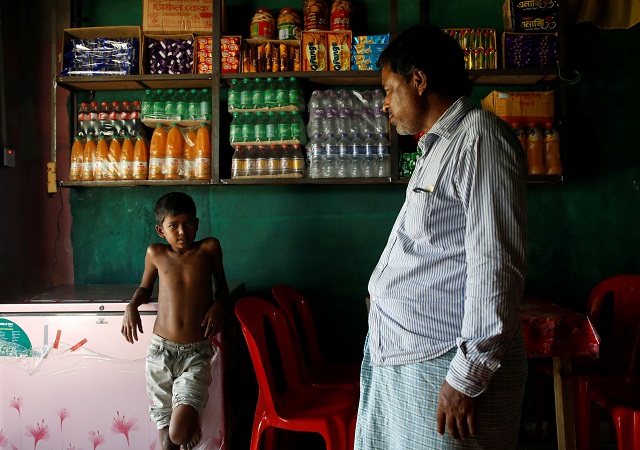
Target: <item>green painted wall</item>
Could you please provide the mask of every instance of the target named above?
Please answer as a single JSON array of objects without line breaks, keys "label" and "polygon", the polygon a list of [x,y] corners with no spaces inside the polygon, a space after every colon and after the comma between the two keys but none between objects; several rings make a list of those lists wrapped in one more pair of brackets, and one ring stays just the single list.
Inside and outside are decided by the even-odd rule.
[{"label": "green painted wall", "polygon": [[[567,85],[567,115],[563,125],[566,181],[553,185],[531,185],[529,190],[530,240],[528,291],[581,310],[591,289],[599,280],[614,274],[640,271],[640,150],[635,133],[639,95],[635,79],[640,65],[630,57],[640,36],[638,30],[601,31],[585,24],[567,30],[569,66],[580,71],[583,79],[576,85]],[[201,220],[199,236],[215,235],[222,241],[228,280],[244,281],[251,293],[266,294],[274,283],[289,283],[302,289],[313,301],[321,333],[336,358],[357,359],[366,331],[366,314],[363,300],[369,275],[378,258],[403,199],[404,185],[371,186],[228,186],[180,188],[195,198]],[[142,274],[145,246],[160,239],[155,235],[152,208],[157,198],[172,188],[138,187],[134,188],[72,189],[70,199],[73,217],[72,236],[76,283],[110,283],[137,282]],[[439,26],[491,26],[501,29],[500,0],[492,0],[477,7],[460,0],[431,6],[430,17]],[[417,21],[418,1],[400,1],[401,24],[405,26]],[[366,19],[380,27],[384,1],[366,2]],[[90,2],[95,8],[94,15],[109,24],[121,23],[119,15],[101,13],[102,2]],[[228,11],[239,13],[238,1],[227,1]],[[478,88],[474,97],[475,101],[491,89]],[[233,25],[240,28],[249,21],[237,19]],[[289,6],[286,2],[272,2],[276,7]]]}]

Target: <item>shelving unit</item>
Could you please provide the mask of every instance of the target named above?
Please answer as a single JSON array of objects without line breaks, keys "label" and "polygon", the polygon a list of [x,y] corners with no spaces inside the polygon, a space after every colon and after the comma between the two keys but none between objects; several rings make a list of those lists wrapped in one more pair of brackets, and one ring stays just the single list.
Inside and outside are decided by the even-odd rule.
[{"label": "shelving unit", "polygon": [[[391,156],[391,178],[361,178],[321,179],[299,178],[231,179],[220,178],[220,156],[227,143],[220,133],[221,114],[220,89],[231,85],[231,79],[278,77],[295,77],[307,92],[317,88],[326,89],[332,87],[379,88],[381,84],[381,71],[323,72],[307,72],[303,71],[266,73],[220,73],[220,52],[214,51],[212,74],[100,76],[56,76],[53,91],[54,98],[57,86],[73,93],[73,109],[77,108],[76,93],[84,91],[112,91],[181,88],[188,89],[212,89],[212,125],[211,129],[212,175],[211,180],[129,180],[107,181],[57,181],[60,187],[91,187],[177,185],[243,185],[322,184],[377,184],[406,183],[407,179],[399,178],[398,173],[399,156],[398,137],[393,127],[390,132]],[[532,85],[552,82],[558,78],[558,69],[487,69],[469,71],[469,77],[475,85]],[[221,3],[214,0],[214,26],[212,32],[213,42],[219,42],[221,25]],[[389,0],[390,31],[393,37],[397,32],[397,21],[398,11],[397,0]],[[553,183],[562,181],[562,176],[529,176],[529,183]],[[426,20],[426,7],[420,10],[421,22]],[[56,160],[55,138],[53,139],[52,160]],[[55,107],[53,120],[55,126]]]}]

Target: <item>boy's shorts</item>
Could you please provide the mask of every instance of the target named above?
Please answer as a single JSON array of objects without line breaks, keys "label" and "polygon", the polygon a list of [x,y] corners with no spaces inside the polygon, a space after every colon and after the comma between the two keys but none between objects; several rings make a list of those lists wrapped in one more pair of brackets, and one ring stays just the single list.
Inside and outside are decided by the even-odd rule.
[{"label": "boy's shorts", "polygon": [[210,383],[212,379],[211,372],[212,344],[210,339],[188,344],[180,344],[165,339],[153,333],[147,352],[146,368],[147,392],[152,403],[150,407],[150,418],[156,423],[158,430],[168,427],[173,409],[179,405],[185,404],[194,407],[200,414],[207,402]]}]

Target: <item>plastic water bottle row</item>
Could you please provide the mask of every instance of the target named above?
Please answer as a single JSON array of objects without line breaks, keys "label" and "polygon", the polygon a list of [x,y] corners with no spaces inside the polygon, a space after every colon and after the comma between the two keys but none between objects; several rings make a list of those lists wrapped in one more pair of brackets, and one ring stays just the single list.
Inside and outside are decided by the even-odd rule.
[{"label": "plastic water bottle row", "polygon": [[337,91],[333,90],[317,90],[312,92],[309,102],[309,111],[329,108],[338,109],[343,108],[351,110],[370,109],[379,110],[383,107],[384,95],[383,91],[379,89],[368,91],[359,91],[342,89]]},{"label": "plastic water bottle row", "polygon": [[310,137],[319,134],[325,136],[332,133],[337,136],[343,133],[348,134],[351,138],[355,133],[359,133],[364,136],[368,133],[377,134],[388,132],[388,116],[379,109],[370,108],[353,110],[346,108],[328,108],[326,109],[314,109],[310,110],[310,114],[309,121],[307,125],[307,132]]},{"label": "plastic water bottle row", "polygon": [[332,132],[326,139],[317,133],[307,145],[308,173],[308,178],[351,178],[390,177],[390,163],[389,144],[384,133],[376,135],[368,133],[363,140],[360,133],[355,133],[352,139],[347,134],[343,133],[337,139]]},{"label": "plastic water bottle row", "polygon": [[230,126],[230,143],[233,144],[237,143],[287,141],[293,140],[303,144],[307,141],[304,124],[298,111],[262,112],[234,112],[232,122]]},{"label": "plastic water bottle row", "polygon": [[305,106],[303,93],[295,77],[291,77],[286,80],[283,76],[276,79],[272,78],[260,79],[261,78],[252,79],[244,78],[241,82],[237,79],[233,79],[228,94],[228,110],[231,112],[236,110],[251,109],[259,109],[274,108],[292,106],[296,108],[300,111],[304,111]]}]

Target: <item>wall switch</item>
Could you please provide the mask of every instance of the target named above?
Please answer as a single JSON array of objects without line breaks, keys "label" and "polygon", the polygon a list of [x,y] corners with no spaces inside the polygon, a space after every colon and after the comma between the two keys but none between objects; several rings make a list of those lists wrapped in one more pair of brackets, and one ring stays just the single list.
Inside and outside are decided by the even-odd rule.
[{"label": "wall switch", "polygon": [[15,167],[15,151],[12,149],[4,148],[3,151],[3,166],[10,167]]}]

